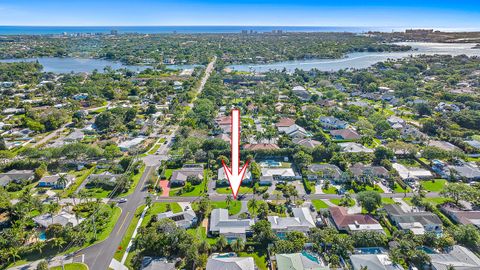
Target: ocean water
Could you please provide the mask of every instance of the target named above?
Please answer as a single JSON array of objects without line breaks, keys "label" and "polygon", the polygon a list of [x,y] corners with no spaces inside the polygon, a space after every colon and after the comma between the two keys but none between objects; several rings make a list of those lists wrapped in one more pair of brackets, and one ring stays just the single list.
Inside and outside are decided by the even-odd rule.
[{"label": "ocean water", "polygon": [[404,30],[404,28],[372,27],[345,27],[323,26],[89,26],[85,27],[81,26],[0,26],[0,35],[54,35],[66,33],[68,34],[83,33],[110,33],[113,29],[121,33],[141,33],[145,34],[164,33],[239,33],[244,30],[249,31],[255,31],[259,33],[267,32],[271,32],[275,30],[281,30],[287,32],[346,32],[359,33],[371,31],[384,31],[386,32]]}]

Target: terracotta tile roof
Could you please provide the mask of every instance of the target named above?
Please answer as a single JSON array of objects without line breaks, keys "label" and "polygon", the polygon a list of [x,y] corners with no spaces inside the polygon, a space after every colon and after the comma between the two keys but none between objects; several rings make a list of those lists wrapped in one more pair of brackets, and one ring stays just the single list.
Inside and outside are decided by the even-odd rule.
[{"label": "terracotta tile roof", "polygon": [[259,150],[270,150],[281,149],[275,144],[245,144],[242,149],[254,151]]},{"label": "terracotta tile roof", "polygon": [[338,227],[345,227],[349,225],[350,224],[358,223],[359,224],[379,224],[374,218],[368,215],[356,214],[348,214],[347,209],[343,207],[330,207],[329,210],[331,214],[332,218],[337,226]]},{"label": "terracotta tile roof", "polygon": [[337,136],[343,138],[341,139],[350,140],[356,140],[361,138],[361,136],[355,131],[351,129],[341,129],[339,130],[331,130],[330,132],[332,136]]},{"label": "terracotta tile roof", "polygon": [[290,118],[281,118],[276,124],[277,127],[289,127],[295,124],[295,120]]}]

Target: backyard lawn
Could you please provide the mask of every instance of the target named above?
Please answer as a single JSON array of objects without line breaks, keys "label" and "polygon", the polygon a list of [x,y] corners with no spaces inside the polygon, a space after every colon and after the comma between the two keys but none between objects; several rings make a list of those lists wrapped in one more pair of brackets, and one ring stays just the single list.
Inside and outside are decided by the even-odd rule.
[{"label": "backyard lawn", "polygon": [[426,191],[435,192],[440,192],[444,187],[447,181],[444,179],[432,179],[434,180],[429,180],[421,181],[421,185]]},{"label": "backyard lawn", "polygon": [[239,252],[238,255],[240,257],[253,257],[255,264],[258,268],[260,270],[266,270],[268,269],[267,264],[267,258],[266,253],[265,253],[261,251],[256,251],[258,252],[251,253],[243,252]]},{"label": "backyard lawn", "polygon": [[312,204],[313,204],[316,210],[325,209],[326,209],[330,206],[323,201],[321,200],[312,200]]},{"label": "backyard lawn", "polygon": [[[228,209],[229,211],[229,215],[234,215],[239,213],[241,209],[241,202],[236,200],[235,200],[231,202],[230,201]],[[224,201],[220,201],[218,202],[212,202],[212,208],[220,208],[227,209],[227,203]]]}]

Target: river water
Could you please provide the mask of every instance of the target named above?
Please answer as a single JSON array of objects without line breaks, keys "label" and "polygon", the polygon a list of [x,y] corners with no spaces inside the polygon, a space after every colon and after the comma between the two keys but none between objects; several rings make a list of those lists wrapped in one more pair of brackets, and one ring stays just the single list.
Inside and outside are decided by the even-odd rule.
[{"label": "river water", "polygon": [[447,55],[459,55],[464,54],[470,56],[480,56],[480,49],[472,49],[476,44],[455,43],[451,44],[437,43],[401,42],[395,44],[404,45],[409,45],[415,50],[404,52],[367,52],[349,53],[344,58],[336,59],[316,59],[288,61],[264,64],[249,64],[231,65],[230,68],[237,71],[246,71],[265,72],[271,70],[283,70],[284,68],[288,71],[291,72],[297,69],[307,70],[316,69],[323,71],[337,71],[343,69],[360,69],[369,67],[373,64],[391,59],[396,59],[414,56],[423,54],[428,55],[440,54]]}]

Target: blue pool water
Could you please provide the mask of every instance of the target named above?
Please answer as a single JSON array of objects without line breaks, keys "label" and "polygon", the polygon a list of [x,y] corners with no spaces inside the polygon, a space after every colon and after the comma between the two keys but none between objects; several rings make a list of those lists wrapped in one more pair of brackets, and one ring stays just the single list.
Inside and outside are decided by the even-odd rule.
[{"label": "blue pool water", "polygon": [[432,249],[428,247],[424,246],[420,247],[419,246],[418,250],[423,250],[425,253],[430,254],[434,254],[438,253],[436,252]]},{"label": "blue pool water", "polygon": [[45,232],[44,233],[43,231],[39,233],[39,240],[42,241],[46,241],[47,240]]},{"label": "blue pool water", "polygon": [[302,251],[302,255],[312,261],[316,263],[320,263],[319,262],[318,258],[314,256],[315,255],[309,253],[305,251]]},{"label": "blue pool water", "polygon": [[379,247],[369,247],[367,248],[359,248],[355,249],[355,253],[362,254],[380,254],[385,253],[384,249]]},{"label": "blue pool water", "polygon": [[266,161],[262,161],[261,164],[269,167],[277,167],[281,166],[281,163],[277,161],[273,160],[264,160]]}]

